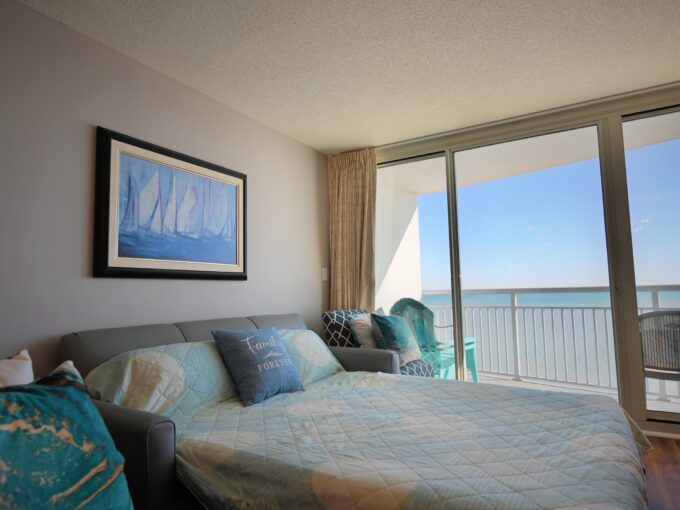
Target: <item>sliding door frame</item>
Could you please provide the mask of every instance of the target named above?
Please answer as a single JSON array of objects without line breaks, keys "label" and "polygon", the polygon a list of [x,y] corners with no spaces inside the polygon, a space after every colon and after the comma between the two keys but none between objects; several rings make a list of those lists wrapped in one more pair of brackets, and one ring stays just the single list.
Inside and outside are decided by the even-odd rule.
[{"label": "sliding door frame", "polygon": [[376,149],[377,162],[382,165],[442,152],[446,154],[452,274],[452,291],[454,303],[454,323],[456,342],[457,378],[462,381],[465,377],[460,272],[454,154],[459,151],[590,126],[597,126],[611,295],[613,325],[615,337],[617,378],[621,405],[645,431],[663,434],[680,434],[680,424],[664,420],[663,413],[646,410],[646,394],[640,335],[638,326],[637,301],[630,222],[622,123],[632,116],[680,106],[680,82],[661,86],[491,123],[383,146]]},{"label": "sliding door frame", "polygon": [[[640,358],[631,361],[638,363],[642,370],[642,383],[633,389],[639,391],[634,394],[633,407],[640,407],[639,413],[644,415],[650,429],[656,432],[669,432],[668,423],[674,428],[673,433],[680,434],[680,413],[671,413],[652,410],[647,410],[646,393],[645,389],[646,383],[643,365],[641,340],[639,336],[639,325],[637,315],[634,319],[635,327],[638,334],[638,347],[631,355]],[[625,188],[618,192],[626,205],[625,212],[626,220],[630,226],[627,174],[625,164],[625,143],[623,133],[623,126],[625,122],[654,117],[680,111],[680,100],[674,105],[623,114],[617,118],[617,130],[612,130],[611,144],[614,154],[624,159],[619,164],[624,177],[619,185]],[[634,257],[631,231],[629,227],[626,231],[628,235],[626,242],[630,243],[629,260],[625,260],[625,266],[630,269],[631,274],[627,275],[634,290],[637,291],[634,267]],[[631,413],[634,418],[637,414]],[[669,421],[671,417],[675,419]]]}]

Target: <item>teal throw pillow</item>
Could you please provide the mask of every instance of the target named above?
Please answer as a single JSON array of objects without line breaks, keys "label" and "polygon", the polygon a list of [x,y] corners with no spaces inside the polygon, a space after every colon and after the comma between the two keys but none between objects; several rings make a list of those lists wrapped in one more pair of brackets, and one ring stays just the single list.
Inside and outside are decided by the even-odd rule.
[{"label": "teal throw pillow", "polygon": [[28,385],[7,387],[0,390],[0,507],[28,509],[70,509],[81,508],[115,510],[127,510],[133,507],[124,473],[124,458],[118,451],[100,415],[86,392],[80,375],[70,362],[66,362],[47,377]]},{"label": "teal throw pillow", "polygon": [[212,333],[221,356],[239,392],[242,403],[246,406],[252,405],[265,400],[277,394],[304,390],[299,370],[292,360],[278,332],[273,328],[262,329],[213,331]]},{"label": "teal throw pillow", "polygon": [[422,358],[422,354],[419,347],[412,330],[405,318],[398,316],[385,316],[374,312],[371,316],[374,329],[376,343],[379,348],[391,350],[398,352],[401,366],[405,364]]},{"label": "teal throw pillow", "polygon": [[279,330],[279,333],[292,359],[300,372],[303,384],[307,385],[335,374],[344,370],[342,366],[332,353],[326,344],[314,331],[308,330]]}]

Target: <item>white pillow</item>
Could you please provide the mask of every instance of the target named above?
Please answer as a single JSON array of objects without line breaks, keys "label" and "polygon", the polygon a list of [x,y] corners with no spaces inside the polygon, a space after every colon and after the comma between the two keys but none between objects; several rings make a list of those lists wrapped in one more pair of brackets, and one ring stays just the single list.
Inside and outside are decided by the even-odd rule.
[{"label": "white pillow", "polygon": [[33,382],[34,376],[31,357],[25,348],[12,358],[0,360],[0,387],[27,384]]},{"label": "white pillow", "polygon": [[377,349],[378,347],[376,343],[370,314],[366,313],[354,317],[349,321],[352,332],[362,348],[370,348]]}]

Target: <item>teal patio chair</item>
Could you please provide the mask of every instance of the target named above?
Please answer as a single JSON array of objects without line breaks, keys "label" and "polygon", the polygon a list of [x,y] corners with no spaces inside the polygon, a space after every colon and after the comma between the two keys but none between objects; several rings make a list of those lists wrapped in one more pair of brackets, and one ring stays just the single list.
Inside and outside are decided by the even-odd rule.
[{"label": "teal patio chair", "polygon": [[[436,374],[443,378],[449,378],[451,368],[455,369],[455,349],[453,345],[436,341],[435,328],[448,328],[454,326],[438,326],[434,324],[434,312],[422,303],[412,298],[402,298],[393,305],[390,311],[391,315],[398,315],[405,318],[413,330],[424,358],[434,364]],[[464,337],[465,357],[467,368],[471,372],[473,381],[478,383],[478,375],[476,359],[476,337]]]}]

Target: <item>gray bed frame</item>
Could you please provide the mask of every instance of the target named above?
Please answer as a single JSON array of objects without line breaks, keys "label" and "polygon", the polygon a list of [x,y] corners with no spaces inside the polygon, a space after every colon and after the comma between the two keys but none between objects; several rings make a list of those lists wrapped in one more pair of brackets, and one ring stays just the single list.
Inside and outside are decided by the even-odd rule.
[{"label": "gray bed frame", "polygon": [[[125,473],[135,508],[154,510],[174,508],[201,508],[200,504],[175,477],[175,424],[165,416],[101,402],[95,402],[119,450],[126,459]],[[281,329],[308,329],[301,317],[296,314],[284,314],[229,318],[92,330],[68,334],[61,338],[60,359],[73,361],[78,370],[84,375],[97,366],[117,355],[130,350],[176,343],[212,340],[211,330],[220,329],[245,329],[275,327]],[[385,350],[332,347],[330,349],[346,370],[399,373],[399,358],[395,352]]]}]

